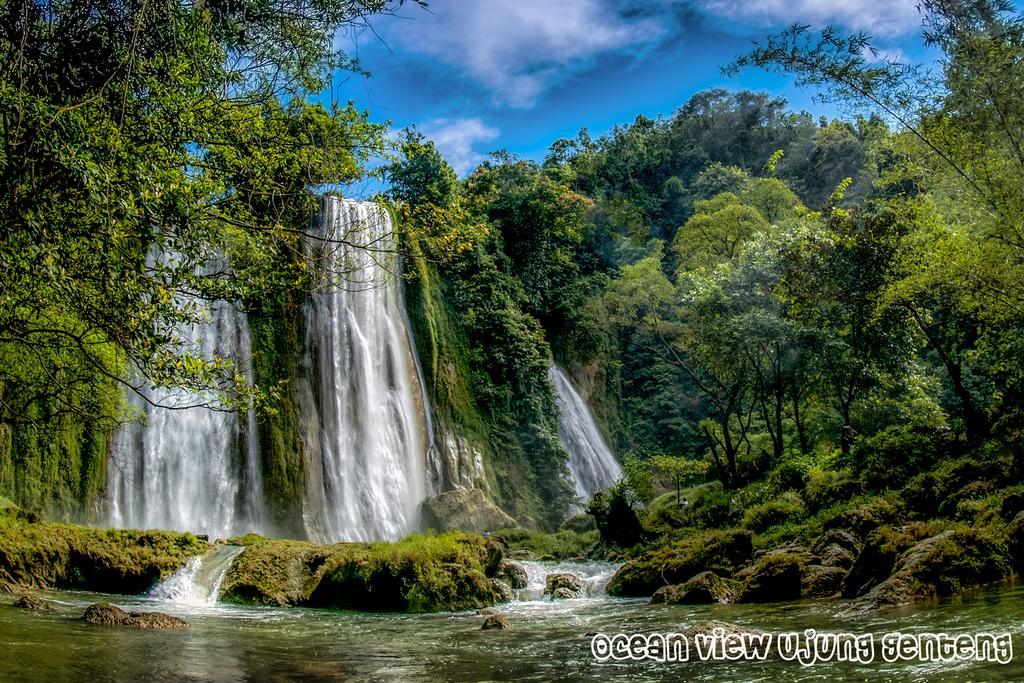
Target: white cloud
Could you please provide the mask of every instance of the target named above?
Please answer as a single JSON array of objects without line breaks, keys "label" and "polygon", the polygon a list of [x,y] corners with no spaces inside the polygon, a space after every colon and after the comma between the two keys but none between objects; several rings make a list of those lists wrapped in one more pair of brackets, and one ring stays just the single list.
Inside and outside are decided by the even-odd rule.
[{"label": "white cloud", "polygon": [[595,57],[604,53],[633,50],[656,42],[666,31],[665,24],[649,16],[623,16],[621,3],[610,0],[435,0],[429,4],[430,13],[416,11],[406,15],[412,20],[396,23],[396,35],[404,49],[434,58],[458,69],[490,90],[497,103],[523,108],[531,106],[546,88],[575,69],[585,67]]},{"label": "white cloud", "polygon": [[709,13],[739,21],[747,21],[764,25],[782,25],[796,23],[806,23],[814,25],[836,24],[857,31],[863,31],[874,36],[891,37],[909,34],[920,28],[921,17],[916,7],[918,0],[699,0],[701,6]]},{"label": "white cloud", "polygon": [[417,127],[428,139],[432,140],[439,151],[452,166],[458,175],[463,176],[484,159],[484,155],[475,149],[476,144],[493,141],[500,134],[498,129],[488,126],[479,118],[473,118],[452,119],[440,118],[425,122]]}]

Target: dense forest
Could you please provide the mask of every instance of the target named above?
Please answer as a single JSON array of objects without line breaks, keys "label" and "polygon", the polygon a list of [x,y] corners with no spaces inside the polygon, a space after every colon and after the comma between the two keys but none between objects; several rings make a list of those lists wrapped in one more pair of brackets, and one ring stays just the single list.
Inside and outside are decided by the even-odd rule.
[{"label": "dense forest", "polygon": [[545,378],[548,354],[573,369],[624,461],[627,477],[590,505],[607,543],[627,547],[659,537],[667,543],[704,529],[739,525],[762,535],[761,547],[811,540],[839,519],[875,517],[874,524],[936,519],[937,528],[975,528],[997,540],[1021,506],[1021,247],[1020,142],[1024,112],[1015,84],[1024,51],[1024,27],[1010,6],[1002,3],[926,2],[926,40],[943,55],[933,71],[879,58],[863,35],[815,34],[800,26],[772,38],[729,68],[761,67],[788,73],[856,114],[848,120],[815,119],[763,94],[715,90],[699,93],[670,116],[654,120],[643,117],[594,138],[588,131],[554,143],[542,163],[497,153],[458,183],[430,142],[411,132],[390,172],[393,199],[406,206],[407,220],[428,235],[433,225],[459,222],[482,235],[438,268],[479,412],[502,431],[491,448],[499,469],[512,473],[498,499],[509,508],[531,480],[554,524],[564,516],[565,493],[554,485],[559,453],[544,446],[543,429],[551,398]]}]

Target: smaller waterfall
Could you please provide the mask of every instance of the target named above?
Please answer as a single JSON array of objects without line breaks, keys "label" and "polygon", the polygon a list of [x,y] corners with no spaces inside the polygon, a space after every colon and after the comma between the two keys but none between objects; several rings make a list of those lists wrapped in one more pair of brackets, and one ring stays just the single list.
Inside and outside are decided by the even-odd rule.
[{"label": "smaller waterfall", "polygon": [[201,556],[191,558],[185,567],[152,589],[149,593],[150,597],[188,605],[215,605],[220,587],[234,559],[244,550],[244,546],[222,545]]},{"label": "smaller waterfall", "polygon": [[562,445],[569,454],[569,468],[577,494],[582,500],[588,500],[596,492],[613,486],[622,476],[621,466],[605,442],[587,405],[564,371],[553,363],[548,374],[554,387],[559,411],[559,438]]},{"label": "smaller waterfall", "polygon": [[575,575],[579,579],[583,589],[582,597],[591,598],[606,596],[606,587],[614,574],[623,565],[604,561],[593,561],[583,562],[573,561],[559,562],[517,561],[527,572],[527,587],[518,591],[518,600],[523,601],[545,600],[544,591],[548,574],[567,573]]},{"label": "smaller waterfall", "polygon": [[[128,399],[145,413],[146,424],[126,424],[115,433],[108,475],[109,523],[116,527],[153,528],[184,530],[217,538],[263,530],[262,485],[254,410],[245,415],[217,407],[217,397],[180,390],[146,388],[145,392],[151,404],[132,394]],[[247,381],[252,382],[250,334],[246,315],[230,303],[220,301],[204,305],[209,318],[204,322],[182,326],[178,332],[188,345],[207,359],[222,358],[230,360]]]}]

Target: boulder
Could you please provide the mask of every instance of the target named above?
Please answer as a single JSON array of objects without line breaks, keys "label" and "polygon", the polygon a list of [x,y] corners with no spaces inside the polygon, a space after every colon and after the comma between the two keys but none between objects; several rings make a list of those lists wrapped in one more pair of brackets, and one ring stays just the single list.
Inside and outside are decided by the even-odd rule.
[{"label": "boulder", "polygon": [[894,573],[853,604],[850,611],[859,612],[897,606],[920,600],[944,596],[1007,578],[1011,573],[1011,565],[1005,544],[981,530],[969,529],[959,531],[949,530],[917,542],[900,555]]},{"label": "boulder", "polygon": [[868,533],[854,563],[844,580],[841,593],[844,598],[851,598],[862,595],[889,576],[894,569],[899,554],[911,546],[915,540],[907,531],[887,526],[881,526]]},{"label": "boulder", "polygon": [[188,627],[188,623],[177,617],[158,612],[127,612],[115,606],[108,604],[93,604],[87,608],[81,619],[89,624],[105,626],[120,626],[144,629],[179,629]]},{"label": "boulder", "polygon": [[679,584],[704,571],[712,571],[721,575],[731,575],[751,558],[752,550],[752,534],[746,530],[698,532],[678,541],[653,548],[624,564],[610,580],[607,590],[610,595],[631,596],[653,595],[662,586]]},{"label": "boulder", "polygon": [[554,573],[546,576],[544,595],[551,595],[553,599],[560,599],[576,597],[580,597],[583,593],[583,586],[580,580],[576,575],[569,573]]},{"label": "boulder", "polygon": [[810,547],[810,552],[817,556],[819,565],[848,569],[852,567],[863,544],[849,531],[844,529],[832,529],[822,534]]},{"label": "boulder", "polygon": [[1007,526],[1008,544],[1011,559],[1018,570],[1024,567],[1024,511],[1017,514]]},{"label": "boulder", "polygon": [[32,611],[49,611],[51,608],[50,604],[43,600],[31,594],[27,594],[20,597],[16,602],[12,603],[14,607]]},{"label": "boulder", "polygon": [[516,521],[489,500],[481,489],[459,489],[442,493],[424,501],[421,508],[423,528],[441,532],[459,530],[478,533],[517,526]]},{"label": "boulder", "polygon": [[1020,513],[1024,512],[1024,493],[1018,491],[1014,491],[1006,495],[1003,500],[1001,505],[1000,512],[1001,517],[1008,522],[1014,520]]},{"label": "boulder", "polygon": [[515,562],[503,561],[499,566],[497,573],[498,577],[504,580],[515,590],[524,589],[528,586],[528,575],[525,568],[521,565]]},{"label": "boulder", "polygon": [[682,584],[664,587],[658,590],[652,598],[651,604],[663,603],[668,604],[703,604],[728,603],[733,601],[740,586],[739,582],[723,578],[712,572],[705,571],[698,574]]},{"label": "boulder", "polygon": [[500,613],[488,616],[481,627],[481,630],[505,630],[511,628],[511,624],[507,618],[507,617]]},{"label": "boulder", "polygon": [[801,579],[801,596],[805,598],[823,598],[837,596],[840,592],[847,570],[840,567],[811,564],[803,568]]},{"label": "boulder", "polygon": [[744,583],[737,597],[736,602],[772,602],[798,599],[801,594],[801,584],[804,562],[800,555],[780,553],[765,556],[755,563],[749,576]]},{"label": "boulder", "polygon": [[512,601],[514,596],[511,586],[507,583],[499,579],[491,578],[490,582],[495,594],[496,601],[502,603]]}]

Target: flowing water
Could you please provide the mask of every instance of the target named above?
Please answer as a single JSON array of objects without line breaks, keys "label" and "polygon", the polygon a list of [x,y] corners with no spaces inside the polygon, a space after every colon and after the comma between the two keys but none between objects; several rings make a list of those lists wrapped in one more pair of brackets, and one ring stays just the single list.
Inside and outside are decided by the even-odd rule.
[{"label": "flowing water", "polygon": [[[126,425],[115,434],[108,474],[109,526],[172,529],[223,537],[263,530],[262,489],[254,412],[242,415],[219,407],[215,397],[162,389],[143,389],[146,399],[130,393],[129,400],[145,414],[145,422]],[[207,359],[222,358],[232,361],[239,372],[251,382],[251,345],[246,315],[227,302],[217,302],[206,307],[207,322],[182,327],[178,331],[185,343]]]},{"label": "flowing water", "polygon": [[198,606],[202,605],[209,606],[216,604],[220,587],[234,559],[244,550],[244,546],[220,545],[204,555],[192,558],[185,566],[171,577],[154,587],[149,594],[153,598],[181,604]]},{"label": "flowing water", "polygon": [[307,486],[304,513],[308,534],[317,541],[397,539],[417,526],[417,507],[424,497],[429,427],[415,355],[407,324],[390,215],[376,204],[326,197],[318,239],[310,242],[314,257],[330,284],[312,296],[305,309],[307,341],[298,383],[304,445],[307,455]]},{"label": "flowing water", "polygon": [[577,494],[584,501],[592,497],[594,493],[614,485],[622,475],[622,469],[603,437],[588,406],[564,371],[553,363],[548,374],[554,387],[559,411],[559,438],[562,445],[569,454],[569,468]]},{"label": "flowing water", "polygon": [[[426,494],[427,452],[432,439],[427,404],[406,317],[391,215],[374,203],[324,198],[317,234],[309,238],[309,248],[323,285],[309,296],[304,308],[305,340],[297,386],[299,418],[306,464],[302,521],[310,538],[319,542],[395,539],[416,528],[418,506]],[[255,417],[219,409],[209,396],[150,389],[145,398],[131,399],[145,415],[145,424],[130,424],[116,433],[108,478],[109,526],[185,530],[220,538],[252,532],[275,535],[266,525]],[[178,329],[183,340],[206,358],[229,358],[251,382],[249,328],[245,314],[226,302],[207,305],[208,321]]]},{"label": "flowing water", "polygon": [[[963,596],[932,606],[919,606],[874,616],[843,617],[841,603],[822,601],[767,605],[649,606],[643,601],[594,596],[560,601],[528,600],[500,606],[513,626],[508,631],[480,631],[484,617],[471,612],[422,615],[361,614],[294,608],[248,608],[225,605],[193,607],[146,598],[128,598],[72,592],[39,594],[56,605],[50,613],[32,613],[0,606],[0,636],[5,656],[0,658],[0,680],[280,681],[285,680],[442,681],[516,680],[549,681],[689,680],[711,681],[1024,681],[1024,656],[1020,616],[1024,611],[1024,587],[1008,586]],[[1015,654],[1011,663],[885,663],[880,656],[872,664],[829,662],[807,667],[773,658],[760,662],[596,662],[591,654],[589,634],[673,632],[707,619],[723,620],[775,633],[807,629],[879,634],[887,632],[1013,633]],[[190,628],[180,631],[149,631],[89,626],[77,620],[89,603],[112,602],[126,608],[170,612],[189,620]]]}]

